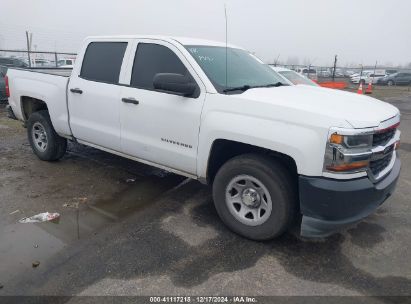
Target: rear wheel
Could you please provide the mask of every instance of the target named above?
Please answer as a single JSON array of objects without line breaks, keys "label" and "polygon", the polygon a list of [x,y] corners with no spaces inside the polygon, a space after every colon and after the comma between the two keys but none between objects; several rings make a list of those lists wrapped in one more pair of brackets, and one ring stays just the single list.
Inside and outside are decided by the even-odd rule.
[{"label": "rear wheel", "polygon": [[295,217],[297,196],[291,176],[288,171],[280,162],[263,155],[248,154],[233,158],[222,166],[215,177],[213,185],[213,196],[216,209],[223,222],[233,231],[247,238],[255,240],[268,240],[280,235],[289,227]]},{"label": "rear wheel", "polygon": [[34,112],[29,118],[27,122],[28,139],[32,148],[33,152],[42,160],[49,161],[54,161],[60,159],[65,154],[67,146],[67,140],[56,133],[52,125],[48,112],[44,110],[36,112]]}]

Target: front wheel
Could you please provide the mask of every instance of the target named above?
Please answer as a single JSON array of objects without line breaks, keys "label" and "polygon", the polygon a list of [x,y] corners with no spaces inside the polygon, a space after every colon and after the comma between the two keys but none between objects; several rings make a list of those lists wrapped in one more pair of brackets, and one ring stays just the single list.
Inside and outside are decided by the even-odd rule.
[{"label": "front wheel", "polygon": [[60,159],[65,154],[67,146],[67,140],[56,133],[52,125],[48,111],[43,110],[31,114],[27,122],[28,139],[33,151],[41,160],[50,161],[54,161]]},{"label": "front wheel", "polygon": [[390,80],[387,82],[388,86],[393,86],[395,83],[391,80]]},{"label": "front wheel", "polygon": [[281,235],[290,225],[295,216],[297,203],[296,190],[290,174],[286,168],[279,162],[267,156],[251,154],[236,157],[230,160],[221,167],[216,176],[213,183],[213,196],[216,209],[223,222],[233,231],[247,238],[255,240],[267,240]]}]

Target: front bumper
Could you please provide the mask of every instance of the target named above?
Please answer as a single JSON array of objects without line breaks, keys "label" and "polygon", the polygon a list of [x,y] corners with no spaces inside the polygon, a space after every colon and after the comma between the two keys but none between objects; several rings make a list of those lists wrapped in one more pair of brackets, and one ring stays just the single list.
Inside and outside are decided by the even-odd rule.
[{"label": "front bumper", "polygon": [[391,172],[381,180],[374,184],[366,177],[353,180],[338,180],[325,178],[301,176],[299,178],[300,210],[303,215],[301,226],[301,236],[308,237],[326,237],[354,223],[359,221],[370,214],[388,198],[394,191],[400,172],[401,163],[398,156],[391,171]]}]

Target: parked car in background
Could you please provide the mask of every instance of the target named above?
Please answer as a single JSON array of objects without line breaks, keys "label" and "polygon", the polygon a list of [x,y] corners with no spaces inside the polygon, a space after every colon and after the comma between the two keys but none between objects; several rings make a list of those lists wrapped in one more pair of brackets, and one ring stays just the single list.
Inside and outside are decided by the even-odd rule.
[{"label": "parked car in background", "polygon": [[407,85],[411,84],[411,71],[408,71],[404,72],[400,72],[385,76],[386,77],[380,78],[378,79],[377,84],[382,85],[386,85],[390,86],[395,85]]},{"label": "parked car in background", "polygon": [[9,57],[0,57],[0,66],[20,67],[28,67],[28,64],[23,60],[19,58]]},{"label": "parked car in background", "polygon": [[57,61],[57,66],[60,68],[72,68],[74,67],[75,59],[69,58],[64,58]]},{"label": "parked car in background", "polygon": [[350,77],[358,72],[351,70],[345,70],[344,72],[344,76],[346,77]]},{"label": "parked car in background", "polygon": [[[341,68],[337,68],[336,67],[334,76],[339,78],[344,77],[344,73],[342,69]],[[331,68],[330,71],[330,76],[334,75],[333,74],[333,72],[334,68]]]},{"label": "parked car in background", "polygon": [[296,72],[301,74],[312,80],[313,80],[317,81],[318,79],[317,70],[313,68],[308,68],[309,67],[305,68],[298,68],[297,67]]},{"label": "parked car in background", "polygon": [[318,77],[322,77],[327,78],[331,76],[331,74],[329,70],[319,70],[321,71],[317,72],[317,75]]},{"label": "parked car in background", "polygon": [[390,75],[398,72],[398,70],[392,69],[386,69],[385,71],[387,75]]},{"label": "parked car in background", "polygon": [[373,71],[363,71],[361,75],[359,74],[353,74],[350,78],[352,83],[359,84],[360,82],[363,84],[369,83],[371,80],[373,84],[376,84],[378,80],[378,79],[382,78],[386,76],[385,71],[386,70],[376,70],[375,72]]},{"label": "parked car in background", "polygon": [[31,67],[55,67],[55,63],[53,61],[41,58],[36,58],[31,60]]},{"label": "parked car in background", "polygon": [[375,70],[375,72],[368,73],[368,74],[363,77],[361,77],[361,83],[363,84],[367,84],[371,82],[373,83],[371,84],[375,84],[379,81],[378,80],[386,76],[385,71],[386,70]]},{"label": "parked car in background", "polygon": [[370,71],[364,71],[361,73],[357,73],[353,74],[350,78],[350,81],[355,84],[359,84],[361,80],[361,82],[365,83],[365,78],[372,72]]},{"label": "parked car in background", "polygon": [[7,67],[1,66],[0,67],[0,101],[7,100],[6,87],[5,81],[5,77],[7,72]]},{"label": "parked car in background", "polygon": [[298,85],[301,84],[305,85],[318,86],[318,84],[304,76],[292,70],[285,68],[281,67],[269,66],[289,82],[294,85]]},{"label": "parked car in background", "polygon": [[355,73],[351,74],[350,78],[358,77],[358,76],[370,73],[373,71],[371,70],[365,70],[361,71],[356,71]]}]

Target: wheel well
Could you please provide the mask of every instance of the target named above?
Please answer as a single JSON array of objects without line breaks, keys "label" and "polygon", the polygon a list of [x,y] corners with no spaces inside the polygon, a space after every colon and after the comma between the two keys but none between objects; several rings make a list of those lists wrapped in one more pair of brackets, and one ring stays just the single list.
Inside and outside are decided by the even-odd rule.
[{"label": "wheel well", "polygon": [[276,159],[289,169],[291,174],[292,174],[293,178],[297,179],[297,167],[295,162],[293,158],[287,155],[278,152],[263,148],[239,142],[221,139],[219,139],[213,142],[208,162],[207,173],[207,183],[211,184],[220,167],[227,161],[232,158],[239,155],[244,154],[253,153],[264,154]]},{"label": "wheel well", "polygon": [[26,96],[23,96],[21,99],[22,110],[24,117],[25,121],[29,118],[32,113],[42,110],[48,110],[46,103],[44,101],[34,98]]}]

